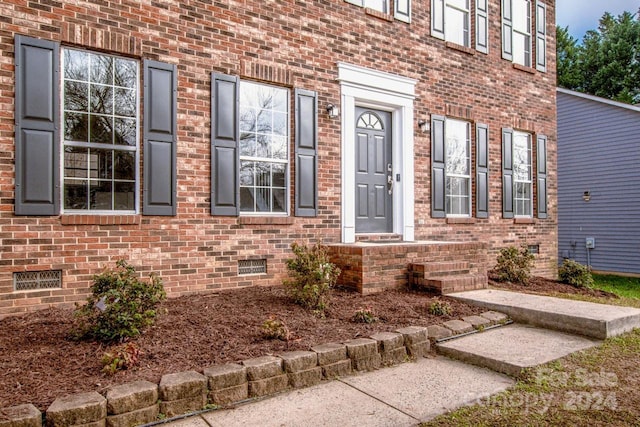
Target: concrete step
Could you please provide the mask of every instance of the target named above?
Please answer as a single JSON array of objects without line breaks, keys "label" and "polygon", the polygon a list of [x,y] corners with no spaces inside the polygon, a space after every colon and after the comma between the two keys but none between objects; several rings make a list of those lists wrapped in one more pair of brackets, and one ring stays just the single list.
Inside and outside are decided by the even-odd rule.
[{"label": "concrete step", "polygon": [[598,345],[601,341],[575,335],[533,327],[528,325],[514,324],[466,336],[435,344],[437,352],[446,356],[468,363],[488,368],[495,371],[516,377],[520,376],[523,370],[544,364],[576,352]]},{"label": "concrete step", "polygon": [[640,326],[640,309],[616,306],[544,296],[527,294],[493,289],[478,290],[449,294],[448,296],[458,299],[467,303],[507,314],[512,319],[517,322],[526,323],[544,328],[601,339],[622,334]]}]

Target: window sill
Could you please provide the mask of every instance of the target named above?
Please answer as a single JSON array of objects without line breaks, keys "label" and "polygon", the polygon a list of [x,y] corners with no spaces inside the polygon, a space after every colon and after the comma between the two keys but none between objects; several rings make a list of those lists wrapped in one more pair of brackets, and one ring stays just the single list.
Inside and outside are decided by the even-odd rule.
[{"label": "window sill", "polygon": [[514,224],[535,224],[536,222],[537,221],[533,218],[514,218]]},{"label": "window sill", "polygon": [[457,218],[453,217],[451,218],[447,218],[446,221],[447,224],[475,224],[477,219],[473,218],[461,218],[463,217]]},{"label": "window sill", "polygon": [[524,66],[520,64],[512,63],[514,69],[529,73],[530,74],[535,74],[535,69],[530,67]]},{"label": "window sill", "polygon": [[475,55],[476,51],[474,49],[461,45],[451,42],[447,41],[446,43],[445,41],[445,46],[448,48],[462,52],[471,55]]},{"label": "window sill", "polygon": [[285,217],[257,217],[248,216],[244,217],[239,217],[239,224],[242,225],[292,225],[294,222],[294,218],[289,216]]},{"label": "window sill", "polygon": [[365,9],[365,13],[368,15],[384,20],[388,22],[393,22],[394,20],[392,15],[378,11],[374,9],[367,7]]},{"label": "window sill", "polygon": [[86,215],[73,214],[69,215],[61,215],[60,217],[61,225],[135,225],[140,224],[140,215]]}]

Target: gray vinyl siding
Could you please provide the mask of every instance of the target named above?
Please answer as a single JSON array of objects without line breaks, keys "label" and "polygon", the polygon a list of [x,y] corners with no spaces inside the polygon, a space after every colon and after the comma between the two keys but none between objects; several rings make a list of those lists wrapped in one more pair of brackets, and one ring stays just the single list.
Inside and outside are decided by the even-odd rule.
[{"label": "gray vinyl siding", "polygon": [[[588,263],[585,237],[595,237],[595,249],[591,249],[590,258],[591,266],[596,270],[626,273],[640,273],[640,108],[598,99],[559,89],[557,96],[558,124],[558,158],[557,162],[558,178],[558,237],[559,263],[566,256],[584,264]],[[592,195],[590,201],[584,202],[583,195],[586,190]]]}]

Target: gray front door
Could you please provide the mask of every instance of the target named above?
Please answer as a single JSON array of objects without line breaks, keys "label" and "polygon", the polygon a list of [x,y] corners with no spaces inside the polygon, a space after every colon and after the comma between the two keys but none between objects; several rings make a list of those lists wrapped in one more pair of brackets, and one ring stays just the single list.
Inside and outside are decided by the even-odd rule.
[{"label": "gray front door", "polygon": [[391,126],[391,113],[357,107],[356,112],[355,148],[356,154],[355,204],[356,208],[356,233],[385,233],[392,232],[393,227],[392,214],[392,190],[393,178],[392,173]]}]

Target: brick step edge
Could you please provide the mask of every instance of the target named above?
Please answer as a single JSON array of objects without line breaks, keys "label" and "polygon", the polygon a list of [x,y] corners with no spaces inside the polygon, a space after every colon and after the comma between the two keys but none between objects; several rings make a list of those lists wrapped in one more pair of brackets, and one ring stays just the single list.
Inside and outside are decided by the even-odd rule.
[{"label": "brick step edge", "polygon": [[[452,339],[459,335],[466,335],[470,326],[475,331],[480,331],[489,326],[498,326],[507,324],[511,322],[506,314],[493,311],[488,311],[475,316],[468,316],[460,320],[445,322],[441,325],[431,325],[427,327],[413,327],[401,328],[402,330],[411,329],[420,330],[424,329],[424,335],[428,341],[435,342],[445,339]],[[26,425],[37,427],[47,426],[56,427],[46,416],[46,411],[43,415],[33,404],[25,404],[16,406],[0,408],[0,412],[3,416],[3,427],[22,427]],[[142,411],[150,408],[130,408],[131,411],[116,415],[111,414],[107,409],[112,407],[112,402],[108,400],[109,394],[107,389],[106,398],[95,392],[84,393],[68,396],[54,400],[50,408],[59,401],[77,400],[78,402],[86,399],[88,395],[100,406],[102,414],[94,422],[101,423],[111,416],[114,422],[115,418],[130,415],[135,417]],[[180,419],[189,414],[194,414],[223,408],[253,399],[244,399],[231,402],[224,405],[214,405],[215,409],[210,409],[211,402],[206,401],[202,409],[196,410],[191,409],[181,414],[175,414],[174,419]],[[412,342],[412,339],[403,334],[404,338],[404,346],[409,354],[414,354],[416,348],[424,347],[425,342]],[[157,418],[145,420],[137,419],[136,422],[140,424],[159,422]],[[137,385],[138,381],[114,386],[124,388]],[[81,419],[83,409],[80,407],[71,408]],[[376,354],[386,355],[386,351],[378,344]],[[344,343],[327,345],[345,346],[345,356],[348,340]],[[155,386],[159,388],[160,384],[147,383],[144,387]],[[189,371],[191,377],[201,375],[197,372]],[[204,391],[210,393],[216,390],[209,390],[208,381]],[[176,375],[185,373],[167,374],[163,377]],[[410,356],[400,363],[412,360]],[[391,366],[389,364],[382,364],[381,367]],[[148,411],[153,415],[158,411]],[[421,354],[422,357],[427,357],[427,354]],[[323,378],[328,381],[334,378]],[[351,360],[347,356],[344,360]],[[202,396],[199,392],[196,397]],[[467,332],[459,332],[463,329]],[[198,371],[203,372],[203,368]],[[160,401],[157,405],[164,402]]]}]

